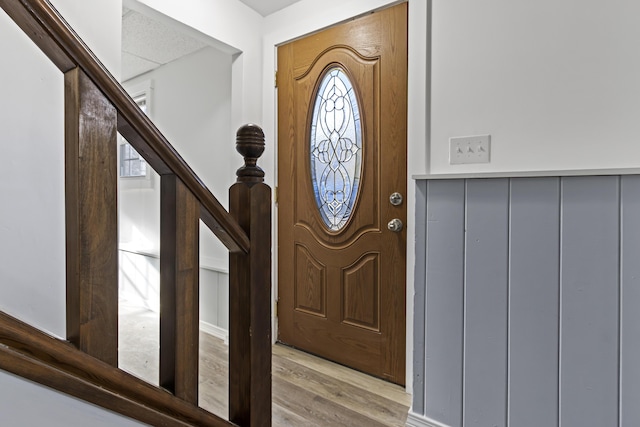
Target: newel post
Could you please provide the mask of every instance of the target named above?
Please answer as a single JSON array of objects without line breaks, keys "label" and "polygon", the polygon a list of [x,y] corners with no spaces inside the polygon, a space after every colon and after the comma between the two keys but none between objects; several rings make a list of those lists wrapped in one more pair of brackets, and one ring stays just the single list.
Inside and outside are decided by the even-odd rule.
[{"label": "newel post", "polygon": [[238,222],[251,240],[249,253],[230,253],[230,266],[229,359],[229,420],[241,426],[271,426],[271,228],[271,188],[264,183],[264,171],[255,164],[264,150],[264,134],[257,125],[245,125],[237,131],[236,149],[244,157],[245,165],[237,170],[237,182],[230,189],[229,197],[230,213]]}]

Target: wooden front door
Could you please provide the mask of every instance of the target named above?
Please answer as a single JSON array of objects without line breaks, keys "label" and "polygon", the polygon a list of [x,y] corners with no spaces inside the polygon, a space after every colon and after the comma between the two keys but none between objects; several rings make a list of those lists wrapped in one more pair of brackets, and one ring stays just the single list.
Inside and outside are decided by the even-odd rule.
[{"label": "wooden front door", "polygon": [[[394,192],[406,197],[407,13],[407,3],[379,11],[278,47],[278,320],[280,341],[323,357],[399,384],[405,383],[405,348],[406,226],[399,230],[397,224],[406,224],[406,201],[389,201]],[[387,224],[396,218],[396,227]]]}]

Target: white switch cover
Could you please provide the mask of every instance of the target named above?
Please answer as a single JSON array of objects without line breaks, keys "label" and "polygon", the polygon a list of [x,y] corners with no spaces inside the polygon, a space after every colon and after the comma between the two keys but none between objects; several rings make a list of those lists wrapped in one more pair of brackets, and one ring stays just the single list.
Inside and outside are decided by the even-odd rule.
[{"label": "white switch cover", "polygon": [[478,136],[458,137],[450,137],[450,164],[463,164],[486,163],[490,163],[490,135],[482,135]]}]

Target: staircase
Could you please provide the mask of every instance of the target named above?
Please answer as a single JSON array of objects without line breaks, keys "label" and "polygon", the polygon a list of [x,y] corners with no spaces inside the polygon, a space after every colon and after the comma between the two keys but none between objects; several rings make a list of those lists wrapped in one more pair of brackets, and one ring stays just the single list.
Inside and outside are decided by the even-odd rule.
[{"label": "staircase", "polygon": [[[264,173],[256,163],[264,149],[264,135],[257,125],[245,125],[237,131],[236,149],[244,158],[244,166],[237,170],[237,182],[230,188],[228,213],[170,144],[47,0],[0,0],[0,6],[64,74],[65,114],[66,308],[66,340],[57,339],[4,313],[0,313],[0,368],[41,384],[154,426],[271,426],[271,190],[264,182]],[[117,135],[119,131],[161,177],[160,330],[160,349],[159,388],[118,369],[118,304]],[[199,257],[198,227],[201,219],[230,251],[229,364],[229,421],[198,407]]]}]

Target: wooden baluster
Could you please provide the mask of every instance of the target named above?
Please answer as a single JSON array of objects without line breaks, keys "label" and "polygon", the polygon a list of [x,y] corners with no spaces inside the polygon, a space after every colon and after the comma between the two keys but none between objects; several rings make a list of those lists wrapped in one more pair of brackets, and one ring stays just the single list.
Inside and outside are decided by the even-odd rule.
[{"label": "wooden baluster", "polygon": [[199,202],[178,177],[174,175],[163,175],[161,179],[161,240],[160,275],[160,385],[173,393],[178,397],[194,405],[198,403],[199,310]]},{"label": "wooden baluster", "polygon": [[244,156],[245,165],[237,170],[237,183],[230,188],[230,212],[250,238],[250,251],[246,254],[230,253],[229,376],[229,419],[240,426],[271,426],[271,229],[271,190],[264,182],[264,172],[255,163],[264,150],[264,134],[258,126],[246,125],[238,130],[236,150]]},{"label": "wooden baluster", "polygon": [[65,73],[65,141],[66,245],[67,304],[66,311],[68,340],[81,350],[116,367],[118,358],[118,243],[117,220],[117,175],[116,110],[89,78],[77,67]]}]

